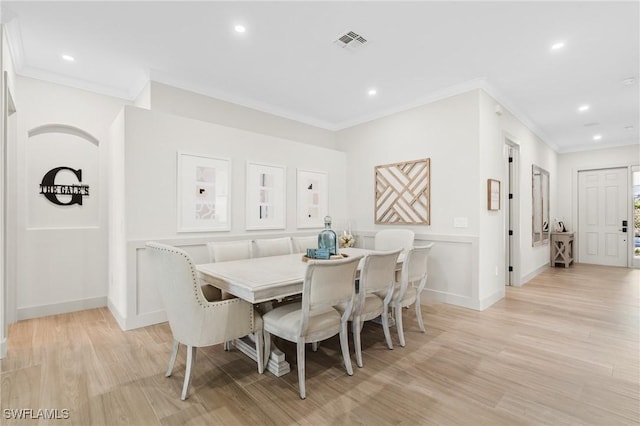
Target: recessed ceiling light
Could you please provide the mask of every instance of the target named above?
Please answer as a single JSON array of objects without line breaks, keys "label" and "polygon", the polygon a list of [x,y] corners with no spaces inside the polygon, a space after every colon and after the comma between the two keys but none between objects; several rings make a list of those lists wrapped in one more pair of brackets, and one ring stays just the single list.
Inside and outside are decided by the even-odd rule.
[{"label": "recessed ceiling light", "polygon": [[76,59],[72,56],[65,54],[63,54],[62,56],[62,60],[63,59],[70,62],[74,62],[75,60]]},{"label": "recessed ceiling light", "polygon": [[236,25],[235,24],[234,29],[237,33],[245,33],[246,31],[246,27],[243,25]]},{"label": "recessed ceiling light", "polygon": [[377,94],[377,90],[374,88],[370,88],[372,89],[369,89],[367,93],[368,93],[369,96],[375,96]]},{"label": "recessed ceiling light", "polygon": [[597,134],[593,136],[593,140],[597,141],[602,139],[602,135],[598,134]]},{"label": "recessed ceiling light", "polygon": [[626,130],[633,130],[634,128],[634,126],[632,125],[628,125],[623,128]]},{"label": "recessed ceiling light", "polygon": [[558,42],[557,42],[553,44],[552,43],[551,50],[554,51],[561,49],[565,46],[565,43],[562,41]]},{"label": "recessed ceiling light", "polygon": [[579,106],[578,109],[579,112],[584,112],[590,109],[590,105],[586,104]]},{"label": "recessed ceiling light", "polygon": [[630,77],[623,80],[622,79],[622,84],[626,86],[629,86],[634,84],[636,80],[635,79],[634,77]]}]

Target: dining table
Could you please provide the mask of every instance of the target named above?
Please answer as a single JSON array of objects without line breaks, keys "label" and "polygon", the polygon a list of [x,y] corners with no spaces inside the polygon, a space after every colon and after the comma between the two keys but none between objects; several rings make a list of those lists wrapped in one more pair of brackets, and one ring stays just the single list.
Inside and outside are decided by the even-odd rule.
[{"label": "dining table", "polygon": [[[213,286],[256,305],[258,309],[264,312],[269,310],[272,304],[287,298],[301,294],[307,265],[305,256],[301,253],[273,256],[201,264],[195,265],[202,282]],[[265,354],[265,367],[276,376],[281,376],[290,372],[290,366],[281,350],[272,344],[271,354]],[[257,356],[254,344],[248,336],[235,342],[236,347],[242,352],[257,361]],[[365,256],[376,251],[362,248],[342,248],[339,252],[343,257],[356,256]],[[404,253],[400,253],[396,269],[400,269],[404,258]],[[363,265],[362,259],[357,269]]]}]

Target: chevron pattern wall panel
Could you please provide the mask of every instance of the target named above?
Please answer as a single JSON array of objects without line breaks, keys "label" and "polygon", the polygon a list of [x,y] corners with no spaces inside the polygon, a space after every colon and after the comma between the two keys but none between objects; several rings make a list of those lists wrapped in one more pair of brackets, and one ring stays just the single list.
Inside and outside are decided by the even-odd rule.
[{"label": "chevron pattern wall panel", "polygon": [[376,166],[375,171],[375,224],[403,224],[407,225],[430,224],[430,158],[412,161]]}]

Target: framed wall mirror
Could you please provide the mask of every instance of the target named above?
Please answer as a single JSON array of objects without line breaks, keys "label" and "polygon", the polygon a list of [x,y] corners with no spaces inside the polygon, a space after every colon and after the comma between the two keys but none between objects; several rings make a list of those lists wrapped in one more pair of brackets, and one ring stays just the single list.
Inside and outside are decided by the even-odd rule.
[{"label": "framed wall mirror", "polygon": [[538,166],[532,164],[532,247],[549,243],[549,219],[550,215],[549,204],[549,172]]}]

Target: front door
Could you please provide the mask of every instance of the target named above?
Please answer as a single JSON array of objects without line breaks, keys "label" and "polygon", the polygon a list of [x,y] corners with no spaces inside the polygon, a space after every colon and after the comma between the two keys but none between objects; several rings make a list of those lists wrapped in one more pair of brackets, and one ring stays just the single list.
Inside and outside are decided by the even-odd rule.
[{"label": "front door", "polygon": [[578,257],[579,263],[587,263],[614,266],[627,266],[628,252],[628,236],[629,226],[623,227],[623,221],[629,224],[627,215],[628,211],[628,172],[627,168],[580,171],[578,175]]}]

